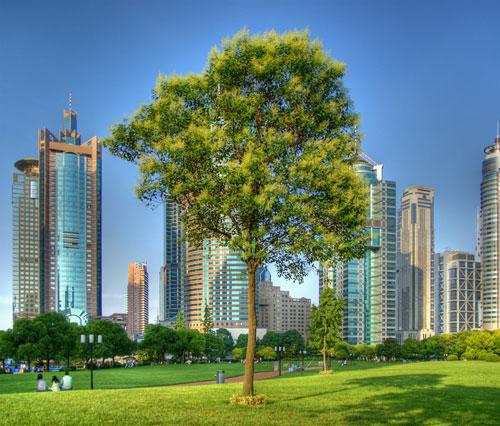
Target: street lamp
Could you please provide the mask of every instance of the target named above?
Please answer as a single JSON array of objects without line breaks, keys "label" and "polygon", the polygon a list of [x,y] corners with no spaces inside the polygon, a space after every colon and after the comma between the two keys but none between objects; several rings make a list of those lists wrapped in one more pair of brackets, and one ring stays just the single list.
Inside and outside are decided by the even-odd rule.
[{"label": "street lamp", "polygon": [[278,354],[279,370],[279,376],[281,376],[281,353],[285,352],[285,347],[278,346],[274,348],[276,353]]},{"label": "street lamp", "polygon": [[[97,338],[97,344],[102,344],[102,335],[93,336],[95,335],[89,333],[88,338],[88,347],[90,351],[90,366],[91,376],[90,387],[92,391],[94,389],[93,376],[93,350],[95,342],[94,341],[96,336]],[[87,339],[87,335],[81,335],[81,344],[85,344]]]},{"label": "street lamp", "polygon": [[299,354],[301,355],[302,361],[302,371],[306,370],[305,369],[304,361],[304,357],[307,353],[306,350],[299,350]]}]

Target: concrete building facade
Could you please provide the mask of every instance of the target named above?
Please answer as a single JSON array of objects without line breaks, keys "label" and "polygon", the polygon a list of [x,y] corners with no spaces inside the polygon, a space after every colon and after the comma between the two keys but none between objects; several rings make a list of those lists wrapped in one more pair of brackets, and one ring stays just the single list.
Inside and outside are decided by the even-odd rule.
[{"label": "concrete building facade", "polygon": [[128,280],[127,303],[128,307],[127,314],[127,333],[130,339],[139,339],[144,333],[145,327],[149,321],[149,277],[147,269],[147,264],[143,262],[136,262],[128,264]]},{"label": "concrete building facade", "polygon": [[261,276],[259,280],[259,306],[258,327],[262,328],[278,333],[283,333],[290,330],[297,330],[304,338],[307,342],[309,335],[309,330],[311,318],[311,300],[306,298],[292,298],[288,291],[282,291],[279,287],[272,284],[270,273],[266,269],[260,272]]},{"label": "concrete building facade", "polygon": [[480,322],[480,303],[481,291],[480,286],[481,266],[473,254],[460,251],[445,251],[439,255],[439,266],[436,268],[439,275],[439,283],[436,292],[439,292],[439,316],[436,322],[439,322],[439,327],[436,327],[439,333],[454,333],[465,330],[479,329],[481,325]]},{"label": "concrete building facade", "polygon": [[16,161],[15,166],[19,172],[13,173],[12,194],[12,203],[13,259],[12,308],[14,321],[20,318],[32,319],[40,313],[39,274],[39,243],[38,239],[39,231],[39,213],[38,190],[39,173],[38,160],[31,158]]},{"label": "concrete building facade", "polygon": [[400,342],[410,338],[423,339],[435,334],[434,325],[435,321],[434,302],[434,191],[430,188],[419,186],[413,186],[405,189],[401,199],[399,242],[400,251],[399,258],[398,292],[399,318],[398,334]]}]

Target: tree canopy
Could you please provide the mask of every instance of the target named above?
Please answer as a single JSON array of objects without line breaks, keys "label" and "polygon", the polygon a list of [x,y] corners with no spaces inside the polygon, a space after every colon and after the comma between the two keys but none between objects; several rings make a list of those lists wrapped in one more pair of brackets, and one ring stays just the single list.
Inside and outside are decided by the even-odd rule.
[{"label": "tree canopy", "polygon": [[136,191],[141,200],[154,205],[165,201],[167,197],[179,204],[187,240],[195,247],[210,239],[237,251],[247,266],[248,280],[249,335],[245,368],[244,395],[253,395],[253,369],[256,339],[255,296],[255,271],[261,265],[275,262],[279,275],[300,280],[315,261],[327,261],[335,256],[342,259],[362,256],[365,249],[364,223],[366,215],[365,189],[353,166],[359,155],[358,119],[342,81],[346,66],[332,59],[318,40],[310,40],[308,32],[292,32],[281,35],[273,32],[255,36],[243,31],[210,52],[207,68],[202,73],[183,76],[159,77],[150,103],[144,105],[129,119],[114,126],[106,143],[112,154],[139,164],[141,175]]}]

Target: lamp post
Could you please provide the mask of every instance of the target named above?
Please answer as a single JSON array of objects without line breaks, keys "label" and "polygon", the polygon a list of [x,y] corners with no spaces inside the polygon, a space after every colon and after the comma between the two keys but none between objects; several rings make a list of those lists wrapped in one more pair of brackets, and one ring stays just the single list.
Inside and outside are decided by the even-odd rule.
[{"label": "lamp post", "polygon": [[[95,341],[94,337],[97,337],[97,344],[102,344],[102,335],[93,336],[95,335],[89,333],[88,338],[88,347],[90,351],[90,370],[91,374],[90,387],[92,391],[94,389],[93,376],[93,352]],[[87,339],[87,335],[81,335],[81,344],[85,344]]]},{"label": "lamp post", "polygon": [[281,376],[282,375],[281,370],[281,353],[284,352],[285,352],[285,347],[279,346],[278,346],[274,348],[276,353],[278,354],[279,370],[279,376]]},{"label": "lamp post", "polygon": [[299,350],[299,354],[301,355],[302,361],[302,371],[306,370],[305,369],[304,360],[304,358],[307,352],[305,351],[307,350]]}]

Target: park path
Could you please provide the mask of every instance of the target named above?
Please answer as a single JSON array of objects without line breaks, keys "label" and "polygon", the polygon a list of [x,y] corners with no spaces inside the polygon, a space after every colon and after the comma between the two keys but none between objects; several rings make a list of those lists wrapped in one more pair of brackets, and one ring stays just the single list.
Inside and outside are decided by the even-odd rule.
[{"label": "park path", "polygon": [[[265,372],[260,372],[254,373],[254,380],[263,380],[278,376],[280,372],[276,371],[269,371]],[[215,384],[215,377],[214,380],[206,381],[193,382],[180,384],[170,385],[173,386],[195,386],[208,385]],[[233,377],[225,378],[225,383],[230,383],[243,382],[244,376],[240,376]],[[316,370],[321,369],[318,367],[306,367],[305,370]],[[282,370],[282,375],[286,374],[289,372],[286,370]]]},{"label": "park path", "polygon": [[[254,380],[262,380],[277,376],[279,373],[275,371],[269,371],[265,372],[260,372],[254,373]],[[215,384],[215,377],[214,380],[206,381],[193,382],[181,384],[176,384],[171,386],[195,386],[208,385]],[[243,382],[244,376],[237,376],[235,377],[225,378],[225,383]],[[282,375],[288,372],[286,371],[282,371]]]}]

